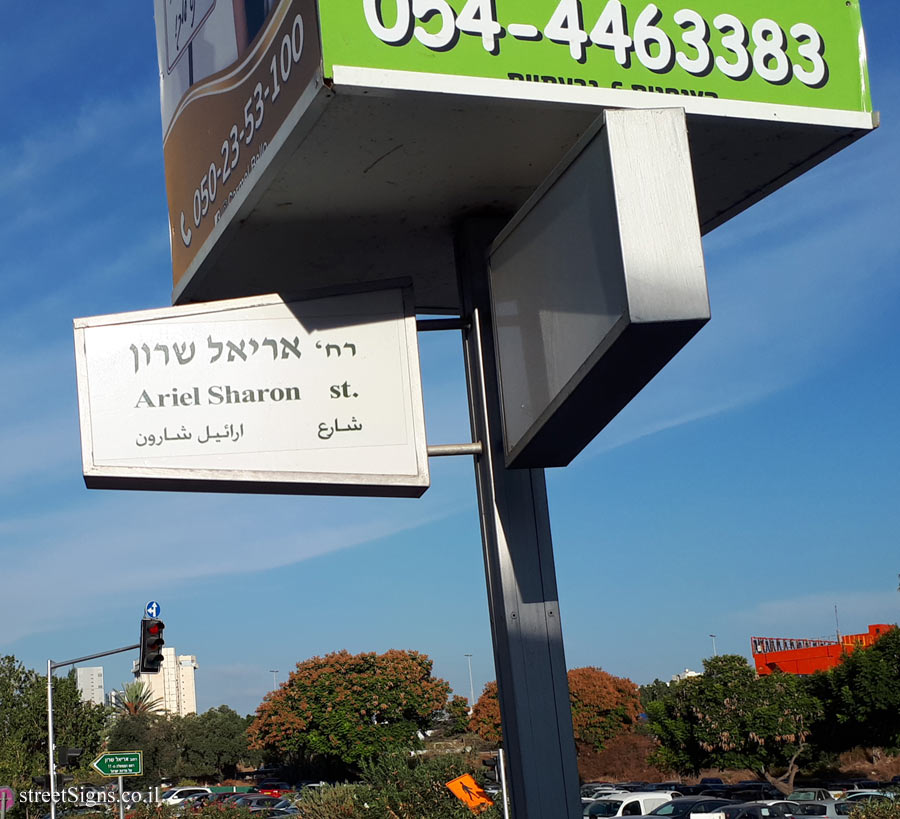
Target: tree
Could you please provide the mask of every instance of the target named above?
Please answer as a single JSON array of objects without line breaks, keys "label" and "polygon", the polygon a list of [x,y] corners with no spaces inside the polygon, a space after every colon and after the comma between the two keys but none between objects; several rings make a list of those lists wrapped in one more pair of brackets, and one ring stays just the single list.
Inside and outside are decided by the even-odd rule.
[{"label": "tree", "polygon": [[133,750],[141,750],[143,754],[143,777],[129,779],[129,785],[138,789],[156,784],[161,780],[175,777],[179,772],[183,746],[182,718],[175,716],[168,717],[155,713],[144,712],[136,714],[124,713],[119,715],[110,729],[106,745],[112,751]]},{"label": "tree", "polygon": [[641,686],[639,692],[642,709],[646,713],[650,703],[657,700],[666,695],[668,691],[669,684],[657,678],[651,683]]},{"label": "tree", "polygon": [[654,760],[659,767],[672,769],[684,774],[697,774],[703,767],[746,768],[756,771],[782,792],[789,793],[799,768],[798,759],[807,749],[812,724],[822,713],[822,702],[808,693],[801,677],[779,673],[758,677],[745,658],[737,655],[725,655],[704,660],[705,674],[671,684],[667,693],[648,705],[649,728],[662,745]]},{"label": "tree", "polygon": [[481,736],[485,741],[498,744],[502,741],[501,722],[497,683],[493,681],[486,684],[481,695],[475,704],[469,723],[469,730]]},{"label": "tree", "polygon": [[[637,686],[628,679],[616,677],[596,667],[571,669],[567,674],[574,735],[577,742],[600,751],[610,739],[633,728],[640,709],[640,704]],[[500,713],[496,681],[487,684],[474,708],[469,728],[487,741],[499,743],[501,739]]]},{"label": "tree", "polygon": [[432,662],[426,655],[412,651],[391,650],[383,654],[367,653],[352,655],[344,651],[300,662],[285,684],[266,696],[248,730],[251,748],[275,754],[293,764],[337,765],[352,771],[362,761],[397,746],[409,747],[416,743],[417,732],[428,728],[438,712],[445,707],[450,689],[445,681],[431,676]]},{"label": "tree", "polygon": [[815,740],[829,751],[841,752],[857,746],[872,747],[900,748],[900,629],[894,628],[885,634],[870,648],[856,650],[844,657],[841,664],[825,672],[820,672],[807,679],[808,692],[822,701],[824,708],[822,717],[814,726]]},{"label": "tree", "polygon": [[470,717],[468,700],[464,697],[456,695],[451,698],[446,707],[447,727],[447,731],[448,735],[453,736],[465,733],[468,729],[469,719]]},{"label": "tree", "polygon": [[258,762],[257,754],[248,749],[247,728],[252,720],[241,716],[225,705],[216,708],[212,708],[200,715],[192,714],[184,718],[181,725],[183,749],[180,771],[182,775],[193,778],[203,777],[219,779],[234,778],[241,763],[249,764]]},{"label": "tree", "polygon": [[142,681],[136,680],[130,683],[123,684],[121,696],[116,700],[115,708],[118,713],[134,715],[147,714],[159,710],[163,700],[153,697],[150,687]]},{"label": "tree", "polygon": [[[46,678],[33,670],[27,669],[13,656],[0,657],[0,781],[18,789],[31,787],[31,777],[46,774],[48,765],[47,748],[47,697]],[[82,764],[86,765],[100,747],[101,732],[106,716],[105,707],[82,702],[74,678],[74,673],[64,677],[53,677],[55,740],[58,747],[79,747],[83,749]]]},{"label": "tree", "polygon": [[573,729],[576,741],[599,751],[603,749],[609,740],[633,729],[640,709],[639,689],[631,680],[614,676],[597,667],[584,667],[569,670],[568,675],[569,691],[572,715]]}]

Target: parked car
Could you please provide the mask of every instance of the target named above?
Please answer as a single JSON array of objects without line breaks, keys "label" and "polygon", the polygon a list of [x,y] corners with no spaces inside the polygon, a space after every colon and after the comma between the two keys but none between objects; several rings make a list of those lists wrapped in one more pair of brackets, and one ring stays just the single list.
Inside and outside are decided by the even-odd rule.
[{"label": "parked car", "polygon": [[247,808],[254,813],[264,811],[275,807],[276,804],[282,801],[281,797],[278,797],[262,793],[242,795],[230,803],[236,806]]},{"label": "parked car", "polygon": [[836,800],[830,799],[829,800],[807,801],[799,801],[797,810],[792,815],[797,819],[800,817],[825,817],[825,819],[837,819],[838,814],[835,808]]},{"label": "parked car", "polygon": [[756,800],[757,804],[769,805],[782,807],[786,815],[793,816],[799,809],[800,803],[788,800],[781,798],[783,799],[761,800]]},{"label": "parked car", "polygon": [[652,792],[620,792],[608,794],[590,803],[585,806],[583,815],[590,817],[602,817],[606,819],[621,816],[643,816],[680,794],[676,792],[650,791]]},{"label": "parked car", "polygon": [[727,793],[729,797],[740,802],[767,802],[775,800],[780,801],[784,798],[777,788],[767,783],[755,781],[756,782],[742,782],[732,786],[727,786]]},{"label": "parked car", "polygon": [[708,813],[716,811],[726,805],[734,804],[732,800],[721,798],[705,796],[681,796],[675,797],[656,808],[650,811],[650,816],[670,817],[672,819],[685,819],[694,813]]},{"label": "parked car", "polygon": [[180,805],[185,799],[203,794],[211,794],[211,789],[204,787],[190,786],[186,787],[171,788],[163,792],[160,796],[160,800],[163,804],[174,805]]},{"label": "parked car", "polygon": [[843,797],[843,800],[852,802],[859,801],[886,800],[890,800],[895,798],[894,794],[888,791],[863,790],[861,791],[847,791]]},{"label": "parked car", "polygon": [[284,781],[276,780],[265,780],[257,785],[258,792],[263,794],[280,797],[287,793],[294,791],[294,787]]},{"label": "parked car", "polygon": [[819,802],[833,801],[834,799],[830,791],[824,788],[803,788],[793,791],[787,798],[789,801],[802,802],[818,801]]},{"label": "parked car", "polygon": [[581,800],[583,804],[589,803],[613,793],[622,793],[619,789],[614,786],[604,785],[589,784],[582,786],[580,790]]},{"label": "parked car", "polygon": [[782,819],[782,817],[789,817],[793,819],[794,813],[786,807],[784,802],[777,802],[770,804],[763,802],[751,802],[725,806],[720,809],[727,819]]}]

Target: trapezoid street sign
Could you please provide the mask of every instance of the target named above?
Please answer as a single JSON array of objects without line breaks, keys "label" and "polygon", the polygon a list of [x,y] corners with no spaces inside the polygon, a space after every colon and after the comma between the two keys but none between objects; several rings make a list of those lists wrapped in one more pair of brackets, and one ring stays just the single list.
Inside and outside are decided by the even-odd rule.
[{"label": "trapezoid street sign", "polygon": [[143,772],[142,765],[142,751],[117,751],[101,753],[90,765],[103,776],[108,777],[133,776],[141,776]]}]

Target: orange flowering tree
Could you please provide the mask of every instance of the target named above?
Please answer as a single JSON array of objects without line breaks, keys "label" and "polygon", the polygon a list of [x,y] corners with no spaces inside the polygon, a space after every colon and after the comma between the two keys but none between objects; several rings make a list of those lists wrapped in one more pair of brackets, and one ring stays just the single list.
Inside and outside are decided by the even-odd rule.
[{"label": "orange flowering tree", "polygon": [[469,722],[469,730],[479,735],[486,741],[499,744],[501,740],[501,723],[497,683],[493,681],[486,684],[482,693],[473,708],[473,712]]},{"label": "orange flowering tree", "polygon": [[446,706],[450,686],[443,680],[432,677],[432,662],[427,655],[412,651],[391,650],[383,654],[365,653],[354,655],[342,651],[302,661],[279,688],[266,696],[248,730],[251,748],[269,752],[286,761],[295,762],[319,760],[354,766],[388,749],[415,744],[417,731],[428,728],[437,713]]},{"label": "orange flowering tree", "polygon": [[[639,690],[635,684],[626,678],[619,678],[593,666],[569,670],[568,681],[574,734],[576,741],[600,750],[610,739],[632,729],[640,710]],[[469,727],[487,741],[499,743],[501,738],[500,713],[496,682],[489,682],[474,708]]]}]

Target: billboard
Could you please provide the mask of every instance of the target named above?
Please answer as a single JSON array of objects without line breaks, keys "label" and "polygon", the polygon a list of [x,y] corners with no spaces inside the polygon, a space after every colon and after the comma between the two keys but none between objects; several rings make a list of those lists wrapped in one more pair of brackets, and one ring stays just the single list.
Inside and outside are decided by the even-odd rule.
[{"label": "billboard", "polygon": [[166,184],[169,209],[171,247],[176,284],[230,210],[249,196],[293,126],[281,127],[305,111],[310,85],[314,85],[322,62],[315,0],[155,0]]},{"label": "billboard", "polygon": [[340,0],[321,4],[325,74],[338,82],[343,67],[435,75],[435,90],[448,87],[442,78],[456,76],[458,90],[477,92],[478,80],[501,80],[522,83],[524,88],[509,90],[509,96],[527,96],[543,85],[543,98],[567,99],[566,89],[614,89],[685,97],[686,101],[710,99],[860,112],[872,111],[859,0],[681,0],[677,2],[634,0]]}]

